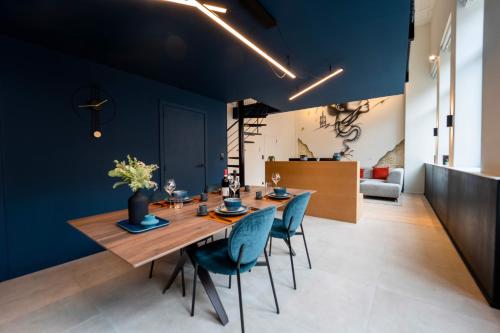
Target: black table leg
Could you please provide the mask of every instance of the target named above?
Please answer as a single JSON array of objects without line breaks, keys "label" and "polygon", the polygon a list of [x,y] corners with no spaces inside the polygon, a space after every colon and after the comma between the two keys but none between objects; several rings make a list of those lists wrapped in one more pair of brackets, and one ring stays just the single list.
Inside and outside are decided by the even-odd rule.
[{"label": "black table leg", "polygon": [[[225,326],[229,322],[227,314],[225,310],[212,280],[208,271],[198,265],[197,273],[200,280],[216,312],[220,322]],[[191,256],[191,252],[188,248],[183,251],[163,291],[164,294],[170,287],[173,283],[180,272],[182,272],[184,265],[188,259],[192,262],[194,267],[194,261]]]},{"label": "black table leg", "polygon": [[151,263],[150,267],[149,278],[150,280],[152,277],[153,271],[155,262],[154,259]]},{"label": "black table leg", "polygon": [[163,290],[163,293],[165,293],[170,287],[175,280],[181,270],[183,270],[184,265],[187,260],[187,256],[186,254],[182,254],[178,260],[178,261],[174,269],[171,274],[169,279]]},{"label": "black table leg", "polygon": [[[221,324],[225,326],[229,321],[226,312],[218,294],[212,279],[211,278],[209,272],[202,267],[198,265],[198,277],[204,288],[216,312],[218,317]],[[187,251],[194,266],[194,261],[191,257],[190,251]]]}]

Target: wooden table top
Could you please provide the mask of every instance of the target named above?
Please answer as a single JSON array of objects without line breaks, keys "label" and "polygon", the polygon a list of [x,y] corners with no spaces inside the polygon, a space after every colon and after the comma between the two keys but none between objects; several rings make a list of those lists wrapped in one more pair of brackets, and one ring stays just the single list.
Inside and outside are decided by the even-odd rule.
[{"label": "wooden table top", "polygon": [[[117,226],[115,223],[128,218],[128,210],[123,210],[81,218],[68,221],[69,224],[103,247],[121,258],[134,267],[141,266],[213,235],[231,227],[231,225],[211,220],[206,217],[195,216],[199,203],[185,204],[182,209],[166,208],[150,208],[150,212],[157,216],[172,221],[169,226],[138,234],[131,234]],[[245,206],[259,209],[274,206],[278,207],[286,205],[288,200],[280,201],[268,199],[260,200],[255,200],[255,192],[263,188],[252,187],[250,192],[241,191],[241,198]],[[221,195],[209,194],[209,199],[205,203],[211,211],[222,202]],[[290,193],[297,195],[306,192],[314,193],[315,190],[287,189]]]}]

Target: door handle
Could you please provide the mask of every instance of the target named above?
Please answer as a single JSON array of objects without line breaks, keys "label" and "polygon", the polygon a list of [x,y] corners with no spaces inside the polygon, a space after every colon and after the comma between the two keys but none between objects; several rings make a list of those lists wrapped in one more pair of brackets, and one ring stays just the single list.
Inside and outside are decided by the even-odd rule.
[{"label": "door handle", "polygon": [[201,168],[203,167],[206,166],[202,163],[197,165],[194,167]]}]

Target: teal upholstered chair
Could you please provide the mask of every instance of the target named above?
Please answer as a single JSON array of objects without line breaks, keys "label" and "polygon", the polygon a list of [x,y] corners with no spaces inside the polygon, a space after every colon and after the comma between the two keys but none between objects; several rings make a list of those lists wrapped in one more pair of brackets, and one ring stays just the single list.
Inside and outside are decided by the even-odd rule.
[{"label": "teal upholstered chair", "polygon": [[[279,308],[266,249],[268,238],[277,208],[269,207],[250,214],[241,219],[233,228],[228,238],[221,239],[200,247],[193,251],[193,256],[195,269],[194,276],[193,292],[191,316],[194,315],[195,300],[198,266],[202,267],[208,271],[214,273],[232,276],[236,274],[237,278],[240,311],[240,315],[242,332],[244,332],[244,323],[240,274],[249,271],[255,266],[267,266],[277,312],[279,314]],[[258,262],[258,258],[263,252],[265,257],[265,262]]]},{"label": "teal upholstered chair", "polygon": [[[292,247],[291,238],[296,235],[302,235],[310,270],[312,267],[308,251],[306,240],[302,223],[310,197],[310,193],[307,192],[296,196],[288,203],[283,213],[283,219],[275,218],[270,233],[270,245],[269,254],[271,256],[272,238],[276,238],[283,239],[288,246],[292,270],[294,289],[296,289],[296,281],[294,267],[293,257],[295,254]],[[297,231],[298,227],[302,228],[300,232]]]}]

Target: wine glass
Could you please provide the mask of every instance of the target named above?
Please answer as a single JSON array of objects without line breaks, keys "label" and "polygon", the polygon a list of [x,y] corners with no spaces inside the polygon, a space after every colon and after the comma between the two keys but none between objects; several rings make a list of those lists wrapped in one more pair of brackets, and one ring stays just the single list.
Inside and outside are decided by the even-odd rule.
[{"label": "wine glass", "polygon": [[235,176],[231,181],[229,185],[230,189],[233,193],[233,197],[236,197],[236,193],[237,191],[240,187],[239,177]]},{"label": "wine glass", "polygon": [[164,188],[165,190],[169,195],[170,206],[172,206],[173,202],[172,198],[172,194],[175,190],[176,188],[176,184],[174,179],[168,179],[166,184]]},{"label": "wine glass", "polygon": [[272,180],[275,185],[276,188],[277,186],[277,185],[281,178],[280,174],[278,172],[274,172],[273,174],[272,172]]}]

